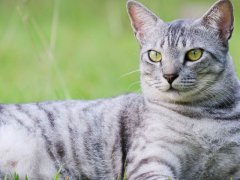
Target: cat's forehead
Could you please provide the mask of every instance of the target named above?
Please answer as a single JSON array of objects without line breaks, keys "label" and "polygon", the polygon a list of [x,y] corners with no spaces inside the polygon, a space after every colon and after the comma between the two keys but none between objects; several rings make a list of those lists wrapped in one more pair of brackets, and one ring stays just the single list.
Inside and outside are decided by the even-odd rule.
[{"label": "cat's forehead", "polygon": [[166,24],[168,28],[179,29],[181,29],[191,25],[194,21],[190,19],[179,19],[169,22],[164,23]]},{"label": "cat's forehead", "polygon": [[[188,20],[182,19],[178,20],[175,20],[171,22],[164,23],[164,25],[160,25],[156,30],[161,32],[160,35],[162,38],[168,37],[172,37],[172,42],[175,39],[182,37],[187,36],[191,33],[193,29],[197,29],[194,25],[193,20]],[[170,44],[173,44],[173,42],[171,43],[170,41]]]},{"label": "cat's forehead", "polygon": [[179,46],[179,43],[181,43],[181,46],[186,46],[187,38],[188,37],[187,34],[189,34],[190,21],[186,20],[176,20],[174,21],[165,23],[161,23],[155,26],[155,27],[152,32],[147,35],[147,43],[143,45],[144,47],[148,48],[154,48],[158,49],[159,48],[163,49],[166,48]]},{"label": "cat's forehead", "polygon": [[147,44],[151,46],[155,46],[160,48],[163,49],[169,49],[170,47],[177,48],[185,48],[187,49],[193,46],[199,47],[203,46],[208,42],[209,46],[213,41],[214,36],[215,35],[210,33],[212,32],[207,32],[205,28],[203,26],[199,25],[196,24],[196,20],[186,19],[179,19],[181,20],[176,20],[162,24],[158,24],[148,38],[149,42]]},{"label": "cat's forehead", "polygon": [[[163,37],[169,41],[167,43],[171,46],[177,46],[179,42],[179,40],[186,41],[187,36],[191,33],[189,33],[192,22],[193,21],[187,20],[176,20],[169,23],[166,23],[164,30]],[[183,46],[185,46],[186,42],[183,42]]]}]

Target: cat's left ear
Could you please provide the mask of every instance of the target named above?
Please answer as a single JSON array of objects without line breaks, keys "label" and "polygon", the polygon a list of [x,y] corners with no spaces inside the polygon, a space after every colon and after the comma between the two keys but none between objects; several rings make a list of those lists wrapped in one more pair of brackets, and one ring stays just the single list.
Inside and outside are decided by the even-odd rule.
[{"label": "cat's left ear", "polygon": [[136,1],[132,0],[130,0],[127,2],[127,6],[128,12],[132,25],[136,38],[138,39],[140,43],[144,43],[146,38],[146,36],[155,26],[158,22],[161,22],[161,20],[149,10],[140,3]]},{"label": "cat's left ear", "polygon": [[215,3],[212,7],[201,19],[202,24],[206,27],[210,27],[218,31],[220,38],[224,41],[228,41],[231,37],[231,36],[233,29],[234,18],[233,13],[233,8],[232,4],[230,0],[219,0],[219,1]]}]

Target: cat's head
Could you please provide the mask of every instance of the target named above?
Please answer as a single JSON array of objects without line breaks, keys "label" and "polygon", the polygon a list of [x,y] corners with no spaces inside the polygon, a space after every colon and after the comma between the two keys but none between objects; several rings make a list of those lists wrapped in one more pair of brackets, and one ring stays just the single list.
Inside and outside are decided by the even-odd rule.
[{"label": "cat's head", "polygon": [[137,1],[130,0],[127,5],[129,14],[133,29],[141,47],[140,57],[141,83],[144,96],[153,100],[163,100],[177,102],[193,102],[191,101],[217,96],[219,89],[223,89],[224,85],[228,86],[231,81],[226,79],[228,75],[226,69],[229,69],[232,64],[227,62],[231,60],[228,54],[228,40],[230,39],[233,29],[233,8],[230,0],[221,0],[215,3],[210,10],[199,19],[191,20],[178,20],[168,23],[166,23]]}]

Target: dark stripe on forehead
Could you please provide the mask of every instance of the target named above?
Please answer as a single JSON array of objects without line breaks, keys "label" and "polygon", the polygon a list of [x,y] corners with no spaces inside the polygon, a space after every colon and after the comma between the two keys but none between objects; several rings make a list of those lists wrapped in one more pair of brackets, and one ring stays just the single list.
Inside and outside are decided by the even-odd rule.
[{"label": "dark stripe on forehead", "polygon": [[185,32],[185,28],[181,28],[179,33],[178,36],[178,37],[175,42],[175,46],[177,46],[179,43],[181,36],[182,38]]},{"label": "dark stripe on forehead", "polygon": [[186,41],[185,37],[182,41],[183,48],[184,47],[186,47]]},{"label": "dark stripe on forehead", "polygon": [[[179,21],[176,21],[170,24],[168,30],[168,45],[173,47],[178,45],[181,37],[183,37],[183,36],[185,32],[185,25],[186,25],[185,21],[181,20],[177,20]],[[185,44],[184,42],[183,44]]]},{"label": "dark stripe on forehead", "polygon": [[160,46],[162,49],[165,43],[165,38],[161,41]]}]

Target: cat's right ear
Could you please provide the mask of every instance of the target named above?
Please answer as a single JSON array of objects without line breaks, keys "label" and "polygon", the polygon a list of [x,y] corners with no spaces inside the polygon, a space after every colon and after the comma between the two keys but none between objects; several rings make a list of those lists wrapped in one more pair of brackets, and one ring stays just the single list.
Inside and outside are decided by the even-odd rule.
[{"label": "cat's right ear", "polygon": [[146,36],[154,27],[157,23],[161,21],[160,19],[149,10],[140,3],[136,1],[132,0],[130,0],[127,2],[127,6],[128,12],[131,22],[135,35],[139,42],[142,44],[145,42]]}]

